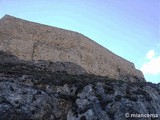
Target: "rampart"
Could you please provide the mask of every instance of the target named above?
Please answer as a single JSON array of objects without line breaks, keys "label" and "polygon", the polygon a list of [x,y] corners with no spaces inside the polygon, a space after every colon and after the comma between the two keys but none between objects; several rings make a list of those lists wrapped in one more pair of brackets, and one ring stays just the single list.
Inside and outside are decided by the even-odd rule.
[{"label": "rampart", "polygon": [[85,69],[89,73],[97,75],[106,76],[113,78],[119,78],[120,74],[127,74],[144,78],[143,73],[135,68],[134,64],[116,55],[107,49],[101,46],[95,42],[81,34],[76,32],[71,31],[58,28],[27,21],[7,15],[0,19],[0,50],[9,51],[21,59],[28,60],[50,60],[54,62],[58,61],[65,62],[72,62],[77,64]]}]

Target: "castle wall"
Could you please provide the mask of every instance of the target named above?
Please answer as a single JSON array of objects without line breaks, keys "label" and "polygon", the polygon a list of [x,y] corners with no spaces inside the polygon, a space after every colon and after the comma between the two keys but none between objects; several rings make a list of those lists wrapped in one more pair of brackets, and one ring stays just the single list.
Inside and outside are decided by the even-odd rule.
[{"label": "castle wall", "polygon": [[9,51],[16,55],[21,59],[28,60],[41,60],[62,61],[66,61],[75,63],[81,66],[89,73],[98,75],[107,76],[114,78],[119,78],[119,71],[122,70],[127,74],[136,75],[143,78],[143,74],[140,71],[136,70],[134,64],[116,55],[110,51],[106,49],[90,39],[79,33],[54,27],[43,25],[36,23],[30,22],[9,16],[6,16],[0,20],[0,50]]}]

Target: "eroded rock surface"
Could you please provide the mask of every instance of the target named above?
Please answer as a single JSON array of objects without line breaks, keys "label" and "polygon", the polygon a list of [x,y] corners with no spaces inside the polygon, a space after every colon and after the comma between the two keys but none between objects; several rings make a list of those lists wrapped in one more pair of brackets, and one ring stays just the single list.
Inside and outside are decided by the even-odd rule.
[{"label": "eroded rock surface", "polygon": [[[75,73],[71,73],[66,71],[69,67],[62,66],[62,68],[56,71],[57,67],[53,70],[49,67],[52,62],[46,61],[23,61],[12,55],[1,51],[0,54],[0,120],[160,120],[160,84],[154,84],[146,82],[128,82],[120,80],[113,79],[105,77],[88,74],[81,68],[75,65],[74,69],[79,69],[79,72]],[[154,116],[147,118],[130,118],[125,117],[125,113],[134,114],[158,114]],[[60,66],[64,63],[53,63],[56,65]],[[71,64],[67,64],[68,66]]]}]

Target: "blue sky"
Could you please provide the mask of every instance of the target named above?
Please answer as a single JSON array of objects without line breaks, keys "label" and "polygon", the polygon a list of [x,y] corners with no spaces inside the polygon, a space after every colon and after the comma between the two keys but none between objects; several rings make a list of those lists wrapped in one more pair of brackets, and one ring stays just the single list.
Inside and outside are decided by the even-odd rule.
[{"label": "blue sky", "polygon": [[115,53],[121,56],[134,63],[137,69],[141,69],[143,72],[147,81],[150,81],[156,83],[160,82],[160,0],[0,0],[0,17],[2,17],[6,14],[12,15],[21,18],[28,20],[62,28],[71,30],[79,32],[85,35]]}]

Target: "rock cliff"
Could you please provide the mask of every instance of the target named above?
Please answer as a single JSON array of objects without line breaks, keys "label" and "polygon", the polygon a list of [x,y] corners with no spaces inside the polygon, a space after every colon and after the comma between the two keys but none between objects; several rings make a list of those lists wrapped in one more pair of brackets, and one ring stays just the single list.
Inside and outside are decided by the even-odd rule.
[{"label": "rock cliff", "polygon": [[[32,61],[20,60],[15,56],[10,53],[5,52],[1,51],[0,54],[0,120],[160,120],[160,84],[154,84],[146,82],[128,82],[125,80],[118,80],[86,73],[84,69],[74,63],[64,62],[41,61]],[[131,117],[132,113],[134,116]]]},{"label": "rock cliff", "polygon": [[116,79],[125,79],[127,80],[129,76],[138,78],[140,79],[128,79],[132,82],[136,82],[134,80],[145,81],[142,72],[136,69],[135,68],[134,64],[116,55],[110,51],[104,48],[90,39],[79,33],[71,31],[58,28],[31,22],[7,15],[0,19],[0,50],[10,52],[17,56],[19,59],[26,60],[42,60],[56,62],[58,61],[75,63],[83,68],[87,73],[92,74],[98,75],[105,76]]},{"label": "rock cliff", "polygon": [[27,21],[7,15],[0,19],[0,120],[160,120],[160,84],[155,84],[146,82],[141,71],[135,69],[134,64],[118,56],[81,34],[76,32],[61,29]]}]

